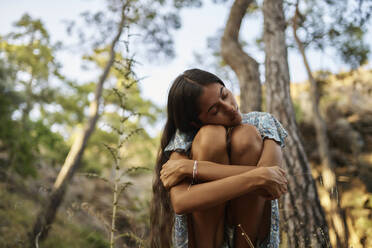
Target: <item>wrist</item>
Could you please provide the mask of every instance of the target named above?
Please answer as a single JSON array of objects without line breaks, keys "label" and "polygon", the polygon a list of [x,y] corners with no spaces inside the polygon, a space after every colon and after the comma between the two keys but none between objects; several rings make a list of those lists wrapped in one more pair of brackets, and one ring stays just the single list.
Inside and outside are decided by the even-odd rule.
[{"label": "wrist", "polygon": [[249,187],[253,190],[260,188],[264,185],[265,181],[261,174],[259,169],[254,169],[252,170],[241,174],[245,179],[248,183],[248,187]]},{"label": "wrist", "polygon": [[273,166],[283,167],[279,164],[277,163],[259,163],[258,162],[257,167],[275,167]]},{"label": "wrist", "polygon": [[187,177],[192,177],[193,167],[194,160],[185,159],[184,163],[182,163],[180,170],[182,174],[183,175]]}]

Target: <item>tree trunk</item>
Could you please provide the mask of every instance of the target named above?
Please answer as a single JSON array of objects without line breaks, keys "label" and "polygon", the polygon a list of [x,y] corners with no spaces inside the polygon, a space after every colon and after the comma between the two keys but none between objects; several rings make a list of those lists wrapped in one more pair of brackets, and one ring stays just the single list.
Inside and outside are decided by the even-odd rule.
[{"label": "tree trunk", "polygon": [[115,47],[118,42],[123,30],[125,22],[125,11],[127,7],[127,3],[122,5],[120,22],[118,25],[117,33],[111,44],[110,50],[109,59],[100,78],[96,87],[94,100],[90,105],[90,109],[89,120],[84,129],[76,138],[70,150],[53,186],[51,194],[45,206],[39,213],[30,238],[30,246],[33,247],[37,246],[38,241],[46,238],[51,225],[55,218],[56,213],[62,201],[68,185],[79,165],[88,140],[94,130],[99,115],[98,111],[104,83],[109,75],[109,72],[114,62],[115,54]]},{"label": "tree trunk", "polygon": [[311,175],[311,171],[309,165],[304,149],[299,136],[294,114],[293,104],[290,97],[289,81],[289,73],[287,57],[287,50],[285,42],[285,20],[283,10],[283,0],[265,0],[263,4],[264,24],[265,62],[266,93],[267,109],[282,122],[288,132],[288,136],[283,156],[284,160],[284,165],[288,174],[288,192],[283,198],[282,225],[287,236],[287,242],[283,247],[330,247],[327,225],[324,214],[320,204],[315,183]]},{"label": "tree trunk", "polygon": [[244,113],[252,111],[260,111],[262,103],[262,95],[258,64],[255,59],[254,59],[244,52],[239,42],[238,38],[242,20],[247,10],[247,7],[254,1],[250,0],[236,0],[231,8],[230,14],[227,22],[221,42],[221,55],[226,62],[234,71],[238,78],[240,86],[240,107],[242,112]]},{"label": "tree trunk", "polygon": [[335,238],[332,243],[336,247],[347,247],[347,229],[346,222],[344,218],[338,201],[338,197],[333,195],[337,192],[337,187],[336,176],[334,172],[334,168],[329,149],[326,124],[321,115],[319,109],[319,103],[320,97],[317,83],[312,75],[309,63],[306,56],[305,49],[302,42],[297,35],[297,23],[300,13],[298,7],[298,1],[296,7],[295,14],[293,18],[292,28],[296,43],[301,54],[308,76],[310,84],[310,92],[314,126],[315,126],[318,149],[322,165],[322,171],[321,173],[323,185],[326,191],[326,193],[321,202],[327,213],[327,220],[331,228],[329,233],[334,232]]}]

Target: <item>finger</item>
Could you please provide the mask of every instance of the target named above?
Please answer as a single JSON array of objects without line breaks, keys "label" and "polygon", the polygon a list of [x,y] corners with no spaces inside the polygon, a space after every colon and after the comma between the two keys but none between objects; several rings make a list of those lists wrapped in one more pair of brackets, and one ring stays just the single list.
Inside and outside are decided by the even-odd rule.
[{"label": "finger", "polygon": [[288,180],[284,177],[282,177],[282,184],[287,185],[288,184]]},{"label": "finger", "polygon": [[280,185],[287,184],[287,181],[284,177],[280,176],[279,176],[276,178],[276,182]]},{"label": "finger", "polygon": [[288,183],[288,179],[286,174],[284,174],[283,177],[286,183]]},{"label": "finger", "polygon": [[168,162],[162,165],[162,170],[169,168],[168,167]]},{"label": "finger", "polygon": [[282,187],[282,192],[281,193],[282,195],[286,193],[287,191],[287,187],[288,186],[284,185]]},{"label": "finger", "polygon": [[161,180],[163,184],[166,182],[166,177],[164,175],[160,177]]},{"label": "finger", "polygon": [[280,175],[287,180],[287,173],[282,169],[280,169]]},{"label": "finger", "polygon": [[168,176],[169,173],[167,171],[163,170],[161,172],[161,176],[165,177],[169,177]]},{"label": "finger", "polygon": [[163,185],[166,189],[169,189],[169,182],[163,177],[162,181]]},{"label": "finger", "polygon": [[284,193],[286,190],[284,186],[281,186],[280,189],[280,195],[284,194]]},{"label": "finger", "polygon": [[285,173],[281,175],[282,180],[283,178],[284,183],[286,183],[287,185],[288,181],[288,180]]}]

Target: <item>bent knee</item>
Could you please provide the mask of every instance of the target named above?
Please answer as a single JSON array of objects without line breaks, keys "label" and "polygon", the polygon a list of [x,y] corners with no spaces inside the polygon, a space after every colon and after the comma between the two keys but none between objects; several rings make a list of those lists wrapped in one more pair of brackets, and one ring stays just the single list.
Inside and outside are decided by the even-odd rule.
[{"label": "bent knee", "polygon": [[[242,156],[246,155],[255,157],[260,156],[262,150],[263,142],[260,134],[254,125],[243,124],[236,127],[233,130],[231,138],[231,144],[232,154],[236,156]],[[252,159],[255,160],[257,159]]]},{"label": "bent knee", "polygon": [[192,151],[194,155],[200,154],[200,151],[203,151],[203,153],[214,154],[224,152],[226,151],[226,130],[224,126],[218,125],[206,125],[202,127],[201,127],[194,139],[192,146]]}]

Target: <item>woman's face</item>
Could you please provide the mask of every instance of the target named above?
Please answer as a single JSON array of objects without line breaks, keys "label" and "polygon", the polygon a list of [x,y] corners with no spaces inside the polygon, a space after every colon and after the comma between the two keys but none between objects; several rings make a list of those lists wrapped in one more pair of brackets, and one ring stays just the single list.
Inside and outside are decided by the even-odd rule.
[{"label": "woman's face", "polygon": [[238,109],[238,106],[232,93],[226,88],[222,84],[214,83],[204,86],[202,95],[199,98],[199,104],[201,113],[198,116],[203,125],[210,124],[214,124],[226,126],[235,126],[240,124],[242,120],[241,114]]}]

